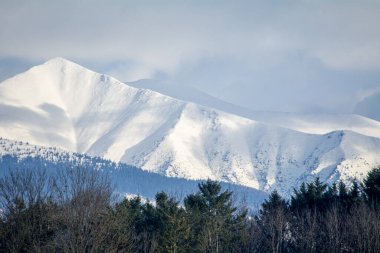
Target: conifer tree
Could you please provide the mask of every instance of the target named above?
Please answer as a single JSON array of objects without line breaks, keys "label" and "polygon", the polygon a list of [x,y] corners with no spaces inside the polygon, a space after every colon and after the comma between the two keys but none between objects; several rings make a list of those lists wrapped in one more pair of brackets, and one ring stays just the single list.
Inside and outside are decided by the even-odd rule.
[{"label": "conifer tree", "polygon": [[374,169],[368,173],[367,177],[364,179],[363,188],[364,191],[370,204],[378,208],[380,200],[380,167]]},{"label": "conifer tree", "polygon": [[160,223],[160,235],[159,239],[158,252],[166,252],[171,253],[184,252],[188,245],[187,244],[189,236],[190,230],[186,217],[185,211],[180,207],[178,202],[172,197],[169,198],[166,193],[162,192],[156,194],[156,206]]},{"label": "conifer tree", "polygon": [[221,185],[217,182],[209,180],[199,184],[199,192],[196,194],[191,194],[185,198],[185,203],[186,211],[188,212],[191,226],[191,231],[193,236],[192,240],[195,246],[194,250],[198,250],[201,252],[228,252],[233,237],[230,232],[234,226],[234,214],[236,210],[232,203],[232,192],[228,191],[228,190],[221,192]]},{"label": "conifer tree", "polygon": [[280,196],[276,190],[269,195],[268,200],[265,200],[260,211],[258,216],[256,217],[259,228],[261,233],[259,247],[260,251],[271,252],[284,252],[286,245],[286,241],[287,225],[289,220],[288,211],[288,206],[286,201]]}]

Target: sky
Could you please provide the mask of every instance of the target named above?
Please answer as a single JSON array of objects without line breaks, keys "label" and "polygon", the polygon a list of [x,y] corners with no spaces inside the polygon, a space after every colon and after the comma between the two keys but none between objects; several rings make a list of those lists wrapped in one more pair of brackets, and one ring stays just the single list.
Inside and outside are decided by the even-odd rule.
[{"label": "sky", "polygon": [[347,0],[312,1],[308,0],[219,1],[201,0],[166,1],[92,0],[58,1],[0,0],[0,81],[54,57],[63,57],[101,73],[105,73],[125,82],[151,78],[171,85],[192,87],[229,102],[255,110],[302,112],[351,112],[360,100],[380,90],[380,1],[370,0],[351,1]]}]

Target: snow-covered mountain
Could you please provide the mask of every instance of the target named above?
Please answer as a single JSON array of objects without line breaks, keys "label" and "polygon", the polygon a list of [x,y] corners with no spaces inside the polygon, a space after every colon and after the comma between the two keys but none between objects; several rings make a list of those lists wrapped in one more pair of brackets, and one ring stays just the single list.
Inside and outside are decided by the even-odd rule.
[{"label": "snow-covered mountain", "polygon": [[[320,121],[317,117],[307,120],[316,124],[315,129],[309,130],[298,121],[290,120],[283,116],[276,119],[261,114],[262,122],[253,116],[245,117],[174,98],[146,89],[131,87],[110,77],[93,72],[67,60],[60,58],[56,58],[19,75],[0,83],[0,136],[10,139],[26,141],[37,145],[58,147],[70,151],[83,153],[133,165],[149,171],[172,177],[180,177],[190,179],[217,179],[268,191],[276,188],[285,194],[302,181],[318,176],[324,181],[346,180],[354,177],[361,178],[370,169],[380,163],[380,143],[379,122],[351,114],[348,118],[341,114],[336,121],[331,115],[331,122],[341,122],[337,125],[317,126]],[[300,119],[309,117],[300,115]],[[326,130],[318,132],[321,128]]]}]

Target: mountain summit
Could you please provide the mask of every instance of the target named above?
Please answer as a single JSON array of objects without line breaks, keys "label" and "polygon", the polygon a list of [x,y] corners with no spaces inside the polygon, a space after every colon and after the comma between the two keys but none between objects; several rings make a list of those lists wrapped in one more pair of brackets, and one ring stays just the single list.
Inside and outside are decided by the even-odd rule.
[{"label": "mountain summit", "polygon": [[372,167],[379,164],[380,139],[372,136],[367,136],[350,131],[341,130],[323,134],[310,134],[276,126],[174,98],[146,89],[131,87],[111,77],[94,72],[62,58],[56,58],[0,83],[0,137],[28,142],[37,145],[58,147],[69,151],[80,152],[126,163],[168,176],[195,179],[216,179],[240,184],[262,190],[278,189],[285,194],[301,182],[319,176],[324,180],[334,181],[340,179],[346,180],[354,177],[361,178]]}]

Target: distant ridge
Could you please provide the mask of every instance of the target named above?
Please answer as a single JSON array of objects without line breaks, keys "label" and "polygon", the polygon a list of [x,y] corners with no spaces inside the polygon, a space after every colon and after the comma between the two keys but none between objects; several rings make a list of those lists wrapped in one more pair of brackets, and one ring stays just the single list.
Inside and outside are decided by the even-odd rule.
[{"label": "distant ridge", "polygon": [[370,118],[375,120],[380,121],[380,92],[376,92],[366,97],[357,104],[354,109],[354,112],[358,114],[363,115]]},{"label": "distant ridge", "polygon": [[[0,138],[0,178],[8,170],[22,167],[31,168],[39,168],[46,169],[47,173],[54,173],[58,170],[70,167],[82,166],[86,168],[98,170],[109,175],[115,187],[115,193],[120,197],[130,197],[138,195],[145,199],[154,200],[156,193],[164,191],[180,200],[188,194],[196,192],[201,181],[190,180],[166,177],[156,173],[147,172],[135,167],[125,164],[117,163],[97,157],[88,156],[84,154],[68,152],[52,147],[47,147],[31,145],[27,143]],[[225,183],[222,183],[222,188],[234,191],[234,198],[237,203],[243,202],[251,208],[255,210],[267,196],[264,192],[247,187]]]}]

